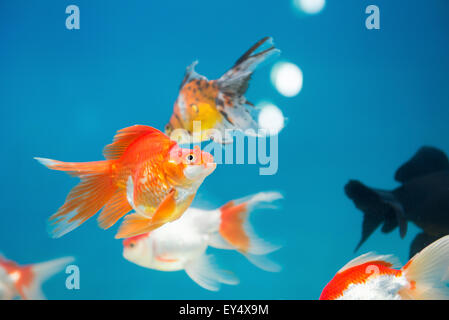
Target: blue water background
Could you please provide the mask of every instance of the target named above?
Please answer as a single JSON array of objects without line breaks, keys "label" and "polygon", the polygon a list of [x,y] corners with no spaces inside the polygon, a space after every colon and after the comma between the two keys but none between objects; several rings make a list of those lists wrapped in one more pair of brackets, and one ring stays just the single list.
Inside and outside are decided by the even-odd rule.
[{"label": "blue water background", "polygon": [[[63,273],[46,282],[44,290],[51,299],[317,299],[324,286],[341,266],[357,255],[369,251],[396,254],[404,264],[407,260],[409,245],[418,229],[410,224],[406,239],[401,240],[397,230],[386,236],[377,230],[356,255],[353,250],[361,235],[362,215],[344,195],[343,186],[352,177],[372,186],[391,189],[398,185],[393,179],[395,170],[422,145],[434,145],[449,153],[449,29],[447,1],[329,0],[321,13],[313,16],[297,14],[289,1],[214,1],[206,0],[184,1],[11,1],[2,0],[0,4],[0,100],[1,178],[0,252],[20,263],[31,263],[66,255],[74,255],[81,272],[81,290],[65,290]],[[212,208],[232,199],[265,190],[280,190],[286,195],[281,210],[253,215],[255,230],[265,238],[284,246],[271,257],[284,265],[281,273],[268,273],[257,269],[237,253],[212,250],[222,267],[232,270],[242,279],[239,286],[223,286],[220,292],[209,292],[196,285],[182,272],[165,273],[142,268],[122,259],[122,242],[113,238],[118,226],[103,232],[93,219],[60,239],[51,239],[46,232],[46,220],[62,203],[77,180],[62,173],[49,171],[32,159],[35,155],[67,161],[102,160],[102,147],[110,142],[117,129],[136,124],[146,124],[162,129],[169,118],[186,66],[196,59],[200,61],[197,70],[211,79],[219,77],[254,42],[266,35],[271,35],[282,52],[281,58],[297,64],[304,73],[304,85],[300,94],[293,98],[282,97],[271,84],[269,78],[270,64],[255,72],[247,97],[252,101],[270,100],[281,108],[289,122],[279,137],[279,170],[275,176],[260,176],[258,165],[221,165],[203,184],[196,202]],[[365,28],[365,7],[370,4],[379,5],[381,12],[381,29],[370,31]],[[65,29],[65,6],[77,4],[81,11],[81,30]]]}]

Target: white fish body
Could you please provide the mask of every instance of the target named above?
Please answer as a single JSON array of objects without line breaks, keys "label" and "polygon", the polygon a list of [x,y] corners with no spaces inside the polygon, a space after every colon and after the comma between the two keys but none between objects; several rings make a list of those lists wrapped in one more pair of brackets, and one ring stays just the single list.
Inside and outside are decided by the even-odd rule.
[{"label": "white fish body", "polygon": [[[278,249],[257,238],[249,229],[242,225],[247,219],[248,214],[257,204],[271,202],[282,197],[277,193],[260,193],[241,200],[237,200],[215,210],[205,210],[194,208],[189,208],[182,217],[159,228],[149,233],[130,238],[124,240],[124,247],[123,254],[124,258],[142,267],[163,271],[178,271],[183,270],[198,284],[206,289],[215,291],[219,289],[221,283],[232,284],[238,284],[238,280],[231,272],[222,270],[216,266],[212,255],[206,255],[207,246],[223,249],[232,249],[241,252],[255,265],[267,271],[279,271],[280,267],[275,263],[262,256]],[[219,228],[224,221],[233,228],[233,223],[244,232],[248,231],[247,236],[252,246],[247,252],[242,252],[237,243]],[[243,213],[245,219],[232,219]],[[237,208],[241,211],[229,214],[230,210]],[[255,254],[250,250],[254,249]]]}]

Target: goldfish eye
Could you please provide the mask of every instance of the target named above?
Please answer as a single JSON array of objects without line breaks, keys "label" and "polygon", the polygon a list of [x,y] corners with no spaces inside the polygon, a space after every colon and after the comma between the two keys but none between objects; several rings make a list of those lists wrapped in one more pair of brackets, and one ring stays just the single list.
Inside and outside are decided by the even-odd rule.
[{"label": "goldfish eye", "polygon": [[199,111],[198,106],[196,104],[192,104],[191,107],[195,113],[198,113]]},{"label": "goldfish eye", "polygon": [[135,244],[134,243],[130,243],[129,246],[130,248],[134,248],[135,246]]},{"label": "goldfish eye", "polygon": [[195,162],[196,158],[194,154],[188,154],[186,158],[186,159],[188,163],[192,163]]},{"label": "goldfish eye", "polygon": [[165,127],[165,132],[170,132],[171,131],[171,127],[170,124],[167,124]]}]

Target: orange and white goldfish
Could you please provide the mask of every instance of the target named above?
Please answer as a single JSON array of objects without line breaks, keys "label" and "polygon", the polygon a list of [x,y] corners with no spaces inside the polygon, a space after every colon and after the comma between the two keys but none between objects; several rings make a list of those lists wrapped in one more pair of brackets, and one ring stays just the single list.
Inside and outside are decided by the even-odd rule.
[{"label": "orange and white goldfish", "polygon": [[14,262],[5,258],[0,255],[0,300],[12,300],[19,296],[23,299],[32,300],[40,300],[45,299],[41,289],[42,283],[55,274],[61,271],[67,265],[75,260],[71,257],[67,257],[36,264],[21,266]]},{"label": "orange and white goldfish", "polygon": [[215,210],[203,210],[190,207],[180,219],[166,224],[160,228],[151,232],[123,240],[123,254],[124,258],[142,267],[164,271],[175,271],[184,270],[190,278],[203,288],[214,291],[219,290],[221,283],[233,285],[238,284],[238,279],[232,273],[219,269],[214,263],[212,255],[206,255],[206,249],[210,246],[215,248],[236,250],[245,256],[252,263],[263,270],[275,272],[280,270],[280,266],[263,256],[279,248],[260,239],[253,233],[248,221],[250,211],[283,197],[277,192],[263,192],[242,199],[231,201],[220,208]]},{"label": "orange and white goldfish", "polygon": [[449,299],[449,236],[445,236],[431,244],[418,253],[404,266],[400,270],[392,268],[395,264],[390,255],[379,256],[372,253],[368,253],[356,258],[343,267],[326,286],[320,296],[320,300],[404,300],[415,299],[419,300],[432,299]]},{"label": "orange and white goldfish", "polygon": [[[273,46],[259,52],[255,53],[258,48],[265,44],[271,45],[273,39],[266,37],[259,41],[237,60],[233,67],[220,78],[216,80],[210,80],[194,71],[197,61],[188,67],[184,78],[181,84],[179,95],[174,105],[173,113],[169,122],[165,128],[165,132],[180,143],[199,142],[211,139],[219,143],[229,143],[231,139],[225,131],[226,129],[244,131],[251,128],[257,134],[259,127],[252,114],[256,112],[253,104],[248,101],[244,95],[248,88],[250,79],[256,67],[262,62],[270,57],[277,55],[280,51]],[[195,123],[200,123],[200,128],[195,127]]]},{"label": "orange and white goldfish", "polygon": [[68,195],[65,203],[49,220],[53,237],[59,237],[74,229],[90,218],[103,208],[98,218],[99,226],[104,229],[109,228],[130,211],[135,210],[134,214],[126,216],[115,238],[129,237],[150,231],[168,222],[179,218],[190,205],[203,181],[216,167],[213,156],[197,147],[193,150],[180,148],[177,143],[158,130],[148,126],[136,125],[118,131],[112,144],[106,146],[103,153],[107,160],[81,163],[70,163],[47,159],[35,158],[41,163],[51,169],[65,171],[71,175],[79,177],[81,181]]}]

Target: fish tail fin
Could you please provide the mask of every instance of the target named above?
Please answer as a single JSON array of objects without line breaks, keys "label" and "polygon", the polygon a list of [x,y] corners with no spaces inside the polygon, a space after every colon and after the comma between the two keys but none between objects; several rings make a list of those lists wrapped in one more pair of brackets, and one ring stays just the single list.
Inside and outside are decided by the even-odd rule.
[{"label": "fish tail fin", "polygon": [[[247,89],[251,75],[259,64],[271,57],[278,54],[280,52],[272,43],[272,38],[268,37],[264,37],[255,44],[236,61],[233,67],[222,76],[218,81],[219,86],[222,91],[231,95],[243,96]],[[264,45],[269,47],[268,48],[259,50],[256,54],[257,49]]]},{"label": "fish tail fin", "polygon": [[280,247],[269,243],[261,239],[254,233],[249,221],[250,213],[257,208],[264,207],[274,208],[269,204],[283,197],[279,192],[262,192],[245,198],[231,201],[220,208],[221,216],[219,230],[219,234],[215,235],[215,239],[218,237],[223,239],[216,247],[233,249],[238,251],[244,255],[248,260],[261,269],[268,271],[277,271],[281,268],[267,258],[258,258],[257,256],[268,254],[279,249]]},{"label": "fish tail fin", "polygon": [[[79,163],[64,162],[48,159],[34,158],[49,169],[63,171],[69,174],[80,178],[81,182],[70,191],[63,206],[61,206],[57,212],[49,218],[49,231],[53,238],[58,238],[76,228],[94,215],[114,197],[118,191],[118,188],[114,181],[111,173],[113,160]],[[122,214],[127,214],[128,210]]]},{"label": "fish tail fin", "polygon": [[279,272],[282,270],[282,266],[276,262],[272,260],[265,255],[260,255],[245,253],[243,253],[247,260],[255,266],[261,269],[262,270],[269,272]]},{"label": "fish tail fin", "polygon": [[407,229],[407,222],[404,216],[404,210],[401,204],[394,196],[392,192],[370,188],[358,181],[352,180],[345,185],[345,193],[354,203],[356,207],[364,213],[362,232],[362,237],[355,250],[356,252],[361,246],[378,227],[383,223],[382,232],[387,233],[399,226],[400,234],[402,238],[405,236]]},{"label": "fish tail fin", "polygon": [[[257,66],[271,57],[278,55],[280,52],[272,43],[272,38],[266,37],[259,41],[254,45],[237,60],[232,68],[223,75],[217,82],[220,92],[216,101],[218,110],[221,112],[229,126],[233,126],[238,127],[244,130],[249,129],[258,130],[257,122],[254,120],[255,116],[250,114],[253,109],[253,104],[247,100],[244,96],[248,88],[251,77]],[[247,106],[251,107],[249,111]]]},{"label": "fish tail fin", "polygon": [[206,255],[204,254],[193,260],[186,265],[185,270],[189,277],[195,282],[202,287],[208,290],[214,291],[218,291],[222,283],[230,285],[236,285],[239,283],[239,279],[230,271],[222,270],[216,265],[214,257],[211,255]]},{"label": "fish tail fin", "polygon": [[23,267],[22,276],[18,281],[17,286],[18,291],[20,295],[23,299],[30,300],[44,300],[45,297],[42,291],[42,284],[48,279],[61,271],[66,266],[74,261],[74,257],[65,257],[41,263],[31,265]]},{"label": "fish tail fin", "polygon": [[406,299],[432,300],[449,299],[449,236],[446,236],[434,242],[415,255],[402,269],[402,272],[410,284],[408,288],[401,290],[400,295]]}]

